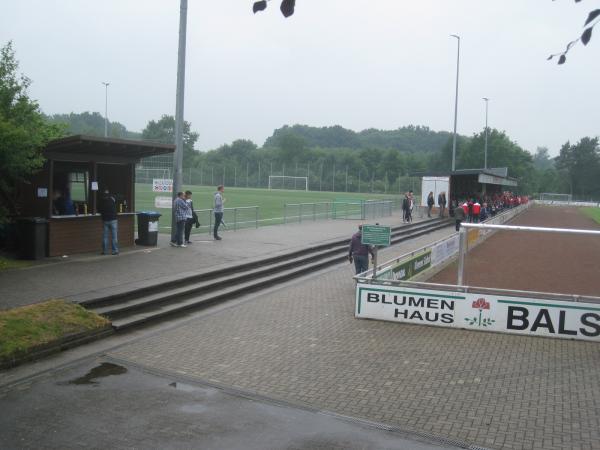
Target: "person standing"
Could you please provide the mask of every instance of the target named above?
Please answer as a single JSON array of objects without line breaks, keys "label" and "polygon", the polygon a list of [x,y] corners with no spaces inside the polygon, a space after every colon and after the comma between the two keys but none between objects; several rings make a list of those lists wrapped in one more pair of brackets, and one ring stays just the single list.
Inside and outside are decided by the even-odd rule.
[{"label": "person standing", "polygon": [[192,192],[188,190],[185,193],[185,200],[188,205],[189,209],[186,214],[186,219],[184,236],[185,244],[187,245],[191,244],[190,237],[192,227],[195,223],[197,229],[200,225],[196,212],[194,210],[192,198]]},{"label": "person standing", "polygon": [[427,204],[428,210],[427,215],[428,213],[428,218],[431,218],[431,212],[433,207],[435,203],[434,198],[434,194],[431,190],[427,198]]},{"label": "person standing", "polygon": [[117,214],[116,201],[115,197],[110,194],[109,189],[106,188],[98,204],[98,211],[101,215],[103,225],[102,248],[102,254],[106,255],[108,251],[108,235],[111,234],[111,239],[112,255],[119,255],[118,240],[118,227]]},{"label": "person standing", "polygon": [[439,215],[439,217],[444,217],[445,209],[447,201],[445,191],[442,191],[438,196]]},{"label": "person standing", "polygon": [[355,268],[355,273],[358,274],[362,273],[368,270],[368,258],[369,254],[373,257],[373,250],[371,246],[362,243],[362,225],[358,225],[358,231],[352,237],[351,239],[348,258],[350,263],[354,262]]},{"label": "person standing", "polygon": [[213,235],[215,240],[219,240],[223,239],[218,235],[218,228],[222,222],[223,216],[223,205],[225,201],[223,196],[224,190],[224,185],[217,186],[217,191],[214,195],[214,204],[213,208],[215,220]]},{"label": "person standing", "polygon": [[402,203],[403,218],[403,222],[407,222],[408,221],[410,206],[410,200],[407,192],[404,197]]},{"label": "person standing", "polygon": [[183,248],[187,247],[184,243],[184,230],[187,219],[189,208],[188,204],[185,200],[183,192],[178,192],[177,197],[173,203],[174,213],[175,211],[176,227],[175,242],[171,241],[170,244],[171,246]]},{"label": "person standing", "polygon": [[463,206],[460,205],[455,208],[454,209],[455,227],[456,231],[459,231],[462,221],[466,218],[467,212],[466,205],[466,201]]},{"label": "person standing", "polygon": [[473,209],[473,221],[474,223],[478,223],[480,220],[481,206],[478,200],[476,198],[475,201],[473,204],[472,211]]}]

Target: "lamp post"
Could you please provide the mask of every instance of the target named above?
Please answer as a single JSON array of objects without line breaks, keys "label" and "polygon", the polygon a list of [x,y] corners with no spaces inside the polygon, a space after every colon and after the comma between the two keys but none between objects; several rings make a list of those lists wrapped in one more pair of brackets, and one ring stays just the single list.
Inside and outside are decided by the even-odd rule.
[{"label": "lamp post", "polygon": [[[180,0],[180,16],[179,31],[178,54],[177,76],[176,97],[175,132],[175,150],[173,162],[174,169],[173,190],[173,202],[177,197],[177,192],[182,190],[183,135],[184,107],[185,64],[186,38],[187,12],[187,0]],[[171,234],[171,240],[174,241],[176,234],[176,223],[175,210],[173,207],[172,211]]]},{"label": "lamp post", "polygon": [[484,156],[484,169],[487,169],[487,164],[488,144],[488,106],[489,98],[484,97],[483,99],[485,102],[486,112],[485,133],[485,137]]},{"label": "lamp post", "polygon": [[457,38],[457,53],[456,76],[455,104],[454,121],[453,148],[452,151],[452,172],[454,172],[456,168],[456,151],[457,129],[457,121],[458,99],[459,73],[460,51],[460,36],[453,34],[449,36]]},{"label": "lamp post", "polygon": [[108,128],[107,109],[107,97],[108,87],[110,83],[108,82],[102,82],[102,83],[105,87],[105,130],[104,137],[108,137]]}]

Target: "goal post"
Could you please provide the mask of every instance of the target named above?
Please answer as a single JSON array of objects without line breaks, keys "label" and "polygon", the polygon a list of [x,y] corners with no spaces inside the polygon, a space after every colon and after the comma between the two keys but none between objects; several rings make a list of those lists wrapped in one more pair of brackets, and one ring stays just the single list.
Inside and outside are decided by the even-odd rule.
[{"label": "goal post", "polygon": [[269,175],[268,184],[268,189],[286,189],[295,190],[299,189],[303,190],[308,191],[308,177],[287,176],[281,175]]},{"label": "goal post", "polygon": [[540,193],[539,197],[540,201],[553,202],[572,202],[572,195],[570,194],[548,193]]}]

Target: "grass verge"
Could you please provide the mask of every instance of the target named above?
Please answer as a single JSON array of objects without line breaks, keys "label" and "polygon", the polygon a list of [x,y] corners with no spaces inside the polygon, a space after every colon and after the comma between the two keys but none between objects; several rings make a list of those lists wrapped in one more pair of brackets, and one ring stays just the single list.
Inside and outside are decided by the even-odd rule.
[{"label": "grass verge", "polygon": [[8,269],[28,267],[32,264],[30,261],[19,260],[7,258],[2,256],[0,256],[0,271]]},{"label": "grass verge", "polygon": [[108,325],[108,320],[77,305],[60,300],[51,300],[47,302],[0,311],[0,361],[12,359],[38,347],[52,342],[73,334],[100,329]]},{"label": "grass verge", "polygon": [[594,220],[599,224],[600,224],[600,208],[594,207],[588,207],[584,208],[584,213],[588,216],[592,218]]}]

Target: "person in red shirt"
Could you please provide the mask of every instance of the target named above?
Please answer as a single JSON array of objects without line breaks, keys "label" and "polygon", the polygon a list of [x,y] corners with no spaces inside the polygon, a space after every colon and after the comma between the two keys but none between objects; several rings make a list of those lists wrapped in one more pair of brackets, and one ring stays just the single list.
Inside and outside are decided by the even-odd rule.
[{"label": "person in red shirt", "polygon": [[480,204],[476,199],[472,206],[473,216],[473,221],[474,223],[478,223],[480,218],[481,206]]}]

